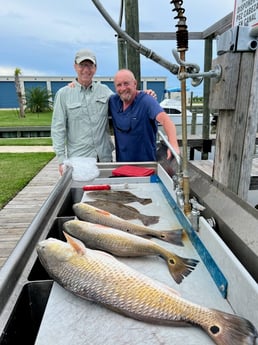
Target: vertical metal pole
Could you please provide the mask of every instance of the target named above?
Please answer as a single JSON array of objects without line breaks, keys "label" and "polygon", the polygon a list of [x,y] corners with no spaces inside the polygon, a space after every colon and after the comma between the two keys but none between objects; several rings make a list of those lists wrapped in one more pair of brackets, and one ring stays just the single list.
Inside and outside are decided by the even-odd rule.
[{"label": "vertical metal pole", "polygon": [[[190,197],[189,172],[188,174],[187,142],[187,125],[186,102],[187,104],[186,95],[186,80],[182,78],[181,83],[181,96],[182,118],[182,137],[183,155],[182,159],[183,181],[184,205],[184,212],[188,217],[191,212],[191,206],[189,201]],[[171,0],[175,7],[174,11],[178,12],[175,18],[179,20],[176,26],[178,29],[176,33],[177,39],[177,49],[180,54],[180,59],[185,62],[185,53],[188,49],[188,34],[186,22],[186,18],[184,15],[185,10],[182,6],[184,0]],[[181,65],[179,73],[185,73],[186,70],[184,65]]]},{"label": "vertical metal pole", "polygon": [[[186,105],[187,101],[186,96],[186,80],[184,79],[185,80],[181,80],[181,96],[182,118],[182,142],[183,158],[182,162],[183,176],[183,180],[184,202],[184,213],[188,216],[191,212],[191,206],[189,202],[190,198],[190,192],[189,177],[188,168],[187,147],[187,124]],[[180,52],[180,59],[185,62],[185,50],[181,51]],[[185,67],[181,66],[180,72],[185,72]]]}]

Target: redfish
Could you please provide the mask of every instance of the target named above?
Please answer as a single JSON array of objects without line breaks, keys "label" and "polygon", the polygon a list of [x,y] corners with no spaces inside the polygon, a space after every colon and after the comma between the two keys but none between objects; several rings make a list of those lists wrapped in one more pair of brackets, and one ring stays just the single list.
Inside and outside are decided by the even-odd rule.
[{"label": "redfish", "polygon": [[120,257],[131,257],[155,255],[161,256],[166,262],[171,275],[178,284],[180,284],[184,278],[190,274],[197,264],[199,260],[184,258],[179,256],[172,252],[167,250],[158,244],[150,240],[112,228],[101,225],[78,220],[70,220],[63,224],[64,229],[67,233],[80,240],[89,248],[103,250]]},{"label": "redfish", "polygon": [[144,237],[154,237],[164,241],[172,243],[183,247],[182,238],[182,229],[162,231],[156,230],[145,226],[132,223],[110,213],[102,209],[97,208],[88,204],[82,203],[77,203],[73,205],[73,209],[76,216],[81,220],[100,224],[121,230],[136,235]]},{"label": "redfish", "polygon": [[146,226],[148,226],[152,224],[155,224],[159,222],[159,216],[146,215],[141,213],[135,208],[131,206],[122,204],[122,203],[115,201],[110,201],[98,199],[97,199],[93,201],[86,201],[86,203],[97,208],[102,209],[115,215],[125,220],[129,220],[138,219]]},{"label": "redfish", "polygon": [[257,331],[251,322],[238,316],[198,305],[180,297],[169,287],[144,275],[119,261],[114,257],[107,253],[86,248],[81,241],[75,239],[65,233],[68,243],[52,238],[39,242],[37,246],[37,253],[42,264],[50,276],[63,287],[76,295],[88,300],[93,301],[121,314],[141,321],[174,326],[179,325],[189,325],[201,327],[217,345],[255,345],[255,340],[258,335]]}]

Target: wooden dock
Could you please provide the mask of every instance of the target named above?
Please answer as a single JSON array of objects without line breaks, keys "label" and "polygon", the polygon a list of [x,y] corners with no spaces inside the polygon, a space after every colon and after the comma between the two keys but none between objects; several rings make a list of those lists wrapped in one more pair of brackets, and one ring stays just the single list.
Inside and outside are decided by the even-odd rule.
[{"label": "wooden dock", "polygon": [[55,186],[59,178],[57,158],[54,158],[35,176],[23,190],[18,193],[16,197],[11,200],[0,212],[0,268],[1,268],[30,224],[37,213]]}]

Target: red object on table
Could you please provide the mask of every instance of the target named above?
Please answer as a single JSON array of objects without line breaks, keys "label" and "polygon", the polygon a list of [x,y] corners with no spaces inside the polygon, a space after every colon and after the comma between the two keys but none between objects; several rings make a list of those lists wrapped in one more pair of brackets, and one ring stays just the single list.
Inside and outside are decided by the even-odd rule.
[{"label": "red object on table", "polygon": [[110,187],[112,186],[108,185],[102,184],[104,185],[86,185],[82,187],[84,191],[100,190],[109,190],[112,188]]},{"label": "red object on table", "polygon": [[149,176],[155,173],[155,170],[151,168],[148,168],[130,165],[126,165],[122,166],[113,170],[112,173],[113,176],[121,176],[134,177],[138,177]]}]

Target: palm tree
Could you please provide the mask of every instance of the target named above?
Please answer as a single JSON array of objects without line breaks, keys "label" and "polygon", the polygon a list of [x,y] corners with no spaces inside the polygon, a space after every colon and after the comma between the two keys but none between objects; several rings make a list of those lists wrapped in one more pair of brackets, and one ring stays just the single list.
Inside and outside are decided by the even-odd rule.
[{"label": "palm tree", "polygon": [[16,68],[14,73],[15,81],[16,92],[17,94],[19,106],[19,117],[24,118],[25,116],[24,101],[24,97],[22,93],[21,85],[20,81],[21,69],[17,68]]},{"label": "palm tree", "polygon": [[43,113],[41,112],[52,110],[52,103],[51,99],[52,95],[51,94],[46,88],[37,87],[35,88],[31,88],[30,90],[26,91],[26,101],[27,109],[33,113]]}]

